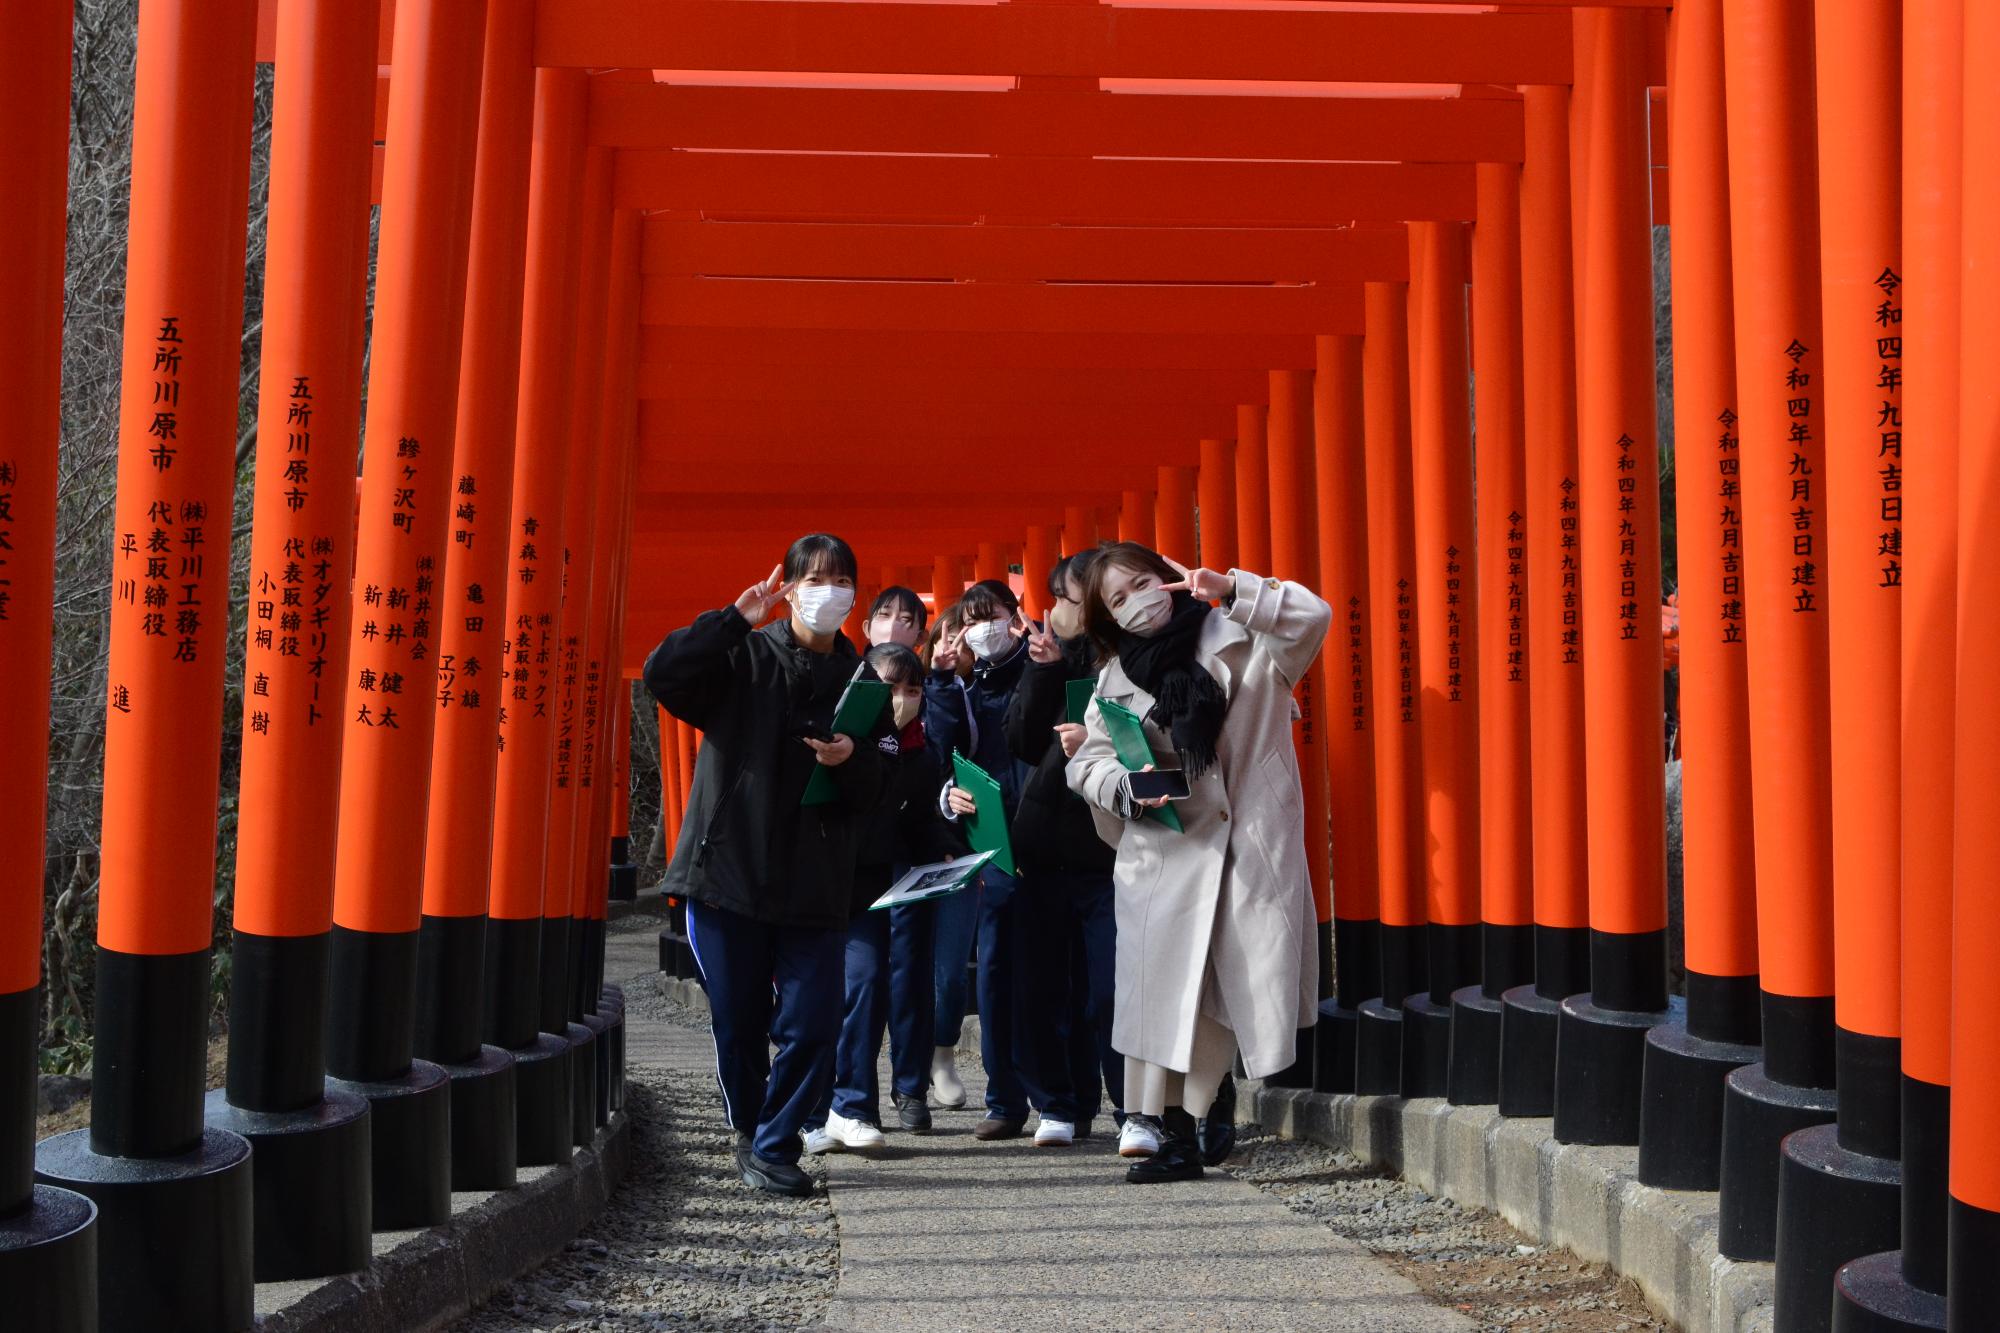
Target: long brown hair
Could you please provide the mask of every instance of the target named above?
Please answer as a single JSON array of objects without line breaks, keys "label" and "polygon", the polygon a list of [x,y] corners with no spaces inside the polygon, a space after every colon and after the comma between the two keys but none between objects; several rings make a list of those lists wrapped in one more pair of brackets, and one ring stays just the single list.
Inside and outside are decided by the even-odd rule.
[{"label": "long brown hair", "polygon": [[1083,580],[1085,629],[1103,662],[1118,654],[1118,638],[1123,632],[1105,602],[1102,592],[1104,580],[1113,568],[1121,568],[1130,573],[1152,573],[1163,583],[1176,583],[1182,577],[1159,553],[1139,543],[1122,541],[1103,545],[1090,563]]}]

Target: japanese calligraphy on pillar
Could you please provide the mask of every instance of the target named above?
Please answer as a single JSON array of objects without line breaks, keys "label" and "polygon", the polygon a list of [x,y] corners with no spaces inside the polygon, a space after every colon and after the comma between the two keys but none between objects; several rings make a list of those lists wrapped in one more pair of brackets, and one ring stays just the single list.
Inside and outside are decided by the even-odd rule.
[{"label": "japanese calligraphy on pillar", "polygon": [[1446,702],[1463,702],[1462,616],[1462,569],[1458,547],[1452,546],[1446,550],[1446,586],[1447,685]]},{"label": "japanese calligraphy on pillar", "polygon": [[1574,477],[1566,476],[1560,480],[1559,521],[1560,620],[1561,664],[1581,665],[1580,571],[1579,552],[1580,547],[1578,504]]},{"label": "japanese calligraphy on pillar", "polygon": [[1620,434],[1617,443],[1619,453],[1617,462],[1619,562],[1620,591],[1618,609],[1620,641],[1632,641],[1638,638],[1638,618],[1640,610],[1637,600],[1637,530],[1634,524],[1637,485],[1636,464],[1633,454],[1635,442],[1628,434]]},{"label": "japanese calligraphy on pillar", "polygon": [[[410,706],[403,697],[424,689],[422,674],[430,664],[435,561],[423,554],[414,560],[409,585],[363,584],[357,595],[362,622],[357,636],[364,650],[357,658],[353,687],[358,697],[355,719],[360,725],[399,730]],[[405,436],[396,441],[396,474],[391,489],[391,530],[401,538],[413,537],[420,507],[417,497],[424,479],[421,469],[422,447],[420,440]],[[413,672],[418,677],[413,689],[409,677]]]},{"label": "japanese calligraphy on pillar", "polygon": [[14,510],[16,487],[19,483],[17,464],[10,459],[0,459],[0,624],[11,620],[12,580],[10,569],[11,558],[14,551]]},{"label": "japanese calligraphy on pillar", "polygon": [[1875,282],[1885,295],[1875,311],[1879,332],[1876,343],[1879,366],[1877,387],[1881,395],[1877,419],[1880,490],[1879,503],[1880,531],[1878,535],[1879,588],[1901,588],[1902,520],[1901,468],[1902,442],[1900,413],[1902,308],[1898,296],[1902,282],[1895,269],[1885,267]]},{"label": "japanese calligraphy on pillar", "polygon": [[[482,709],[481,677],[487,668],[476,654],[463,655],[446,649],[452,639],[441,634],[437,667],[436,702],[440,711],[455,705],[470,709]],[[479,495],[477,479],[471,474],[460,474],[455,486],[451,520],[453,545],[470,556],[477,533]],[[468,636],[483,635],[486,621],[486,596],[484,587],[477,579],[466,582],[463,593],[464,613],[461,630]],[[447,555],[447,576],[455,557]]]},{"label": "japanese calligraphy on pillar", "polygon": [[1516,510],[1507,515],[1506,549],[1507,671],[1506,680],[1511,683],[1525,683],[1525,528],[1525,517]]},{"label": "japanese calligraphy on pillar", "polygon": [[1366,683],[1364,647],[1364,632],[1365,618],[1363,604],[1358,595],[1349,598],[1347,610],[1348,682],[1350,694],[1350,725],[1353,732],[1367,730]]},{"label": "japanese calligraphy on pillar", "polygon": [[1791,583],[1794,615],[1819,611],[1818,520],[1814,490],[1815,473],[1806,449],[1817,440],[1812,429],[1815,420],[1812,375],[1800,364],[1812,350],[1794,338],[1783,352],[1791,364],[1785,376],[1788,441],[1792,449],[1789,464],[1791,518],[1793,530]]},{"label": "japanese calligraphy on pillar", "polygon": [[1398,579],[1397,584],[1397,607],[1399,695],[1401,722],[1414,725],[1416,719],[1416,686],[1414,604],[1407,579]]},{"label": "japanese calligraphy on pillar", "polygon": [[[305,724],[314,727],[326,715],[321,706],[330,687],[325,678],[334,609],[334,538],[330,532],[290,533],[276,550],[277,562],[267,559],[250,571],[250,636],[246,651],[246,682],[252,701],[245,720],[249,737],[269,737],[276,709],[294,709]],[[282,499],[288,512],[298,515],[311,500],[314,401],[310,376],[294,376],[286,400]]]},{"label": "japanese calligraphy on pillar", "polygon": [[[509,706],[519,707],[527,717],[548,718],[548,696],[551,685],[553,616],[547,613],[518,613],[503,646],[502,677],[507,683],[506,700],[499,712],[498,749],[505,752]],[[531,513],[518,522],[520,538],[514,561],[514,581],[524,586],[535,583],[541,562],[537,539],[540,523]]]},{"label": "japanese calligraphy on pillar", "polygon": [[1740,438],[1736,430],[1738,418],[1733,409],[1726,409],[1716,418],[1722,429],[1716,444],[1719,511],[1721,642],[1725,644],[1742,644],[1744,619],[1742,568],[1742,524],[1740,474]]}]

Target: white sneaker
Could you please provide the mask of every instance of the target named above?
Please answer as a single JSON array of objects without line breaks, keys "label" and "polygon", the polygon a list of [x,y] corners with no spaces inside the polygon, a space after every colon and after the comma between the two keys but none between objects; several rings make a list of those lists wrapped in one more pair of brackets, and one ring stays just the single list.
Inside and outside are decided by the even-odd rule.
[{"label": "white sneaker", "polygon": [[952,1046],[939,1046],[935,1048],[931,1074],[931,1094],[939,1107],[951,1109],[962,1108],[966,1103],[966,1092],[956,1069],[956,1048]]},{"label": "white sneaker", "polygon": [[1033,1140],[1036,1147],[1053,1146],[1071,1146],[1074,1141],[1074,1126],[1069,1122],[1044,1118],[1039,1121]]},{"label": "white sneaker", "polygon": [[804,1152],[817,1155],[839,1150],[842,1144],[827,1131],[824,1126],[807,1127],[803,1132]]},{"label": "white sneaker", "polygon": [[1151,1118],[1138,1115],[1127,1115],[1119,1135],[1119,1152],[1121,1157],[1132,1158],[1151,1157],[1160,1150],[1159,1132]]},{"label": "white sneaker", "polygon": [[845,1117],[836,1112],[830,1114],[823,1132],[838,1144],[845,1147],[860,1150],[868,1150],[881,1147],[885,1141],[881,1129],[863,1120]]}]

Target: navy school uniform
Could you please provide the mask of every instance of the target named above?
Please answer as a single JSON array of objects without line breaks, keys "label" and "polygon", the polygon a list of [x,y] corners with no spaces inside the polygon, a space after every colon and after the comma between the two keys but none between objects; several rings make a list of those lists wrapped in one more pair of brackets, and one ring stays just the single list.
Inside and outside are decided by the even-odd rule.
[{"label": "navy school uniform", "polygon": [[934,1021],[933,943],[937,902],[924,902],[870,912],[869,906],[911,867],[959,855],[963,849],[936,809],[935,800],[942,772],[937,751],[926,743],[921,721],[877,742],[889,770],[883,800],[863,834],[845,951],[845,1001],[829,1107],[824,1107],[845,1117],[881,1125],[878,1056],[887,1030],[894,1093],[922,1100],[928,1088]]},{"label": "navy school uniform", "polygon": [[1116,972],[1115,851],[1100,838],[1086,803],[1066,786],[1064,755],[1053,729],[1066,718],[1068,682],[1097,677],[1095,655],[1086,639],[1064,640],[1061,661],[1028,664],[1006,715],[1006,739],[1016,758],[1032,766],[1013,825],[1017,859],[1023,872],[1024,911],[1036,923],[1033,946],[1020,956],[1024,1058],[1050,1096],[1049,1115],[1083,1125],[1100,1110],[1107,1091],[1114,1113],[1122,1119],[1124,1059],[1111,1044]]},{"label": "navy school uniform", "polygon": [[[1032,1105],[1059,1119],[1026,1058],[1024,1038],[1016,1019],[1022,1008],[1024,975],[1015,960],[1023,954],[1034,919],[1016,898],[1020,880],[990,866],[982,873],[977,892],[974,927],[978,962],[978,1010],[981,1022],[981,1054],[987,1080],[986,1105],[990,1116],[1025,1121]],[[926,686],[925,732],[948,768],[953,749],[963,753],[997,779],[1010,825],[1031,770],[1009,750],[1004,719],[1029,662],[1025,642],[1017,640],[1004,657],[975,663],[970,683],[962,686],[953,672],[932,671]],[[949,963],[943,954],[945,931],[940,930],[939,1028],[950,1019],[944,973]],[[949,898],[940,903],[941,913],[953,905]],[[1017,861],[1021,842],[1015,839]]]},{"label": "navy school uniform", "polygon": [[802,725],[830,725],[839,696],[861,665],[857,652],[842,635],[824,655],[799,645],[785,620],[754,630],[731,606],[705,614],[668,636],[646,661],[643,680],[662,707],[704,732],[681,834],[663,888],[688,902],[688,939],[711,1007],[718,1080],[731,1126],[752,1138],[755,1155],[772,1162],[797,1162],[800,1129],[831,1083],[842,1000],[844,943],[862,826],[880,799],[886,764],[872,739],[858,742],[849,761],[830,770],[837,797],[810,807],[799,804],[818,761],[797,736]]}]

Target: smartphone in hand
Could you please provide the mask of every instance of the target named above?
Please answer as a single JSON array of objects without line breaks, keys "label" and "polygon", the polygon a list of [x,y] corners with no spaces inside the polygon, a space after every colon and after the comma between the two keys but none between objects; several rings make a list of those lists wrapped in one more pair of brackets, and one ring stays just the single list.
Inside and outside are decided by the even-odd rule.
[{"label": "smartphone in hand", "polygon": [[810,740],[822,743],[831,743],[837,739],[835,733],[826,725],[811,721],[800,724],[794,733],[801,741]]},{"label": "smartphone in hand", "polygon": [[1179,769],[1155,769],[1127,773],[1129,795],[1136,801],[1157,800],[1163,798],[1171,801],[1188,799],[1192,792],[1185,772]]}]

